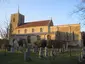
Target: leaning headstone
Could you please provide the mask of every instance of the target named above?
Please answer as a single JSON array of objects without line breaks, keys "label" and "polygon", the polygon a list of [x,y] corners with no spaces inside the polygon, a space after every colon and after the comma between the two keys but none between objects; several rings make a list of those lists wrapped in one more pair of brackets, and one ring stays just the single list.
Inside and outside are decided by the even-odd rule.
[{"label": "leaning headstone", "polygon": [[45,47],[45,54],[44,52],[46,58],[47,56],[47,47]]},{"label": "leaning headstone", "polygon": [[24,55],[24,61],[27,61],[27,52],[25,50]]},{"label": "leaning headstone", "polygon": [[42,48],[40,46],[39,51],[39,58],[41,58],[42,54]]}]

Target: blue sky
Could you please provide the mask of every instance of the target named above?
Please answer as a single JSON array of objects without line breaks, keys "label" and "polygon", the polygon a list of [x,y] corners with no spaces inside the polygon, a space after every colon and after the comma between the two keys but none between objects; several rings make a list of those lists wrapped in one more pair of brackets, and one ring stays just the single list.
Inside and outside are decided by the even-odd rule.
[{"label": "blue sky", "polygon": [[[5,24],[1,22],[3,21],[6,21],[6,17],[10,22],[10,15],[17,12],[18,10],[18,4],[19,6],[19,10],[21,14],[25,15],[25,22],[33,21],[38,20],[47,20],[51,18],[52,17],[54,25],[70,24],[75,24],[80,22],[80,21],[76,15],[72,16],[71,17],[71,13],[77,8],[75,6],[79,4],[80,2],[80,0],[5,0],[3,1],[1,0],[0,5],[0,26],[3,27],[4,27]],[[80,30],[84,30],[83,28]]]}]

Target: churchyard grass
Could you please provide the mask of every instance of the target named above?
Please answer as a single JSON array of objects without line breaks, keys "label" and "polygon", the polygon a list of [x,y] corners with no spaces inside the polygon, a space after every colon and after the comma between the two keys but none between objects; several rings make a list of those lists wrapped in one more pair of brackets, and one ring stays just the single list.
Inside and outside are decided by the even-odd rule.
[{"label": "churchyard grass", "polygon": [[46,58],[42,59],[38,58],[38,55],[33,53],[31,53],[31,55],[32,61],[26,61],[28,62],[24,61],[24,54],[22,53],[17,52],[19,53],[12,53],[6,52],[6,56],[4,55],[4,51],[0,51],[0,64],[77,64],[78,62],[78,57],[80,53],[81,52],[72,52],[72,56],[69,56],[69,52],[63,53],[60,54],[55,57],[55,56],[51,58]]}]

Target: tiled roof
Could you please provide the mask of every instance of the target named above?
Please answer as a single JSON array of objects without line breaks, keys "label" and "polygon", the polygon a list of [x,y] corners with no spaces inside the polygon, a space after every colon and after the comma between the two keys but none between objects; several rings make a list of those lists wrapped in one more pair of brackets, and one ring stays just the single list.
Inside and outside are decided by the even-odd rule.
[{"label": "tiled roof", "polygon": [[17,27],[18,28],[24,28],[29,27],[42,26],[48,26],[48,25],[51,20],[40,20],[42,21],[37,21],[25,23],[24,24]]}]

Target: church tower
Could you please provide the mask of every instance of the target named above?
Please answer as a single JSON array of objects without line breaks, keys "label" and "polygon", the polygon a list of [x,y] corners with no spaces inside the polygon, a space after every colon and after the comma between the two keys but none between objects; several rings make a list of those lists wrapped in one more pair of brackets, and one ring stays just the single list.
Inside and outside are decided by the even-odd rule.
[{"label": "church tower", "polygon": [[10,21],[11,26],[12,34],[15,29],[17,27],[23,24],[24,24],[24,15],[20,14],[18,9],[18,13],[12,14],[11,15],[11,23]]}]

